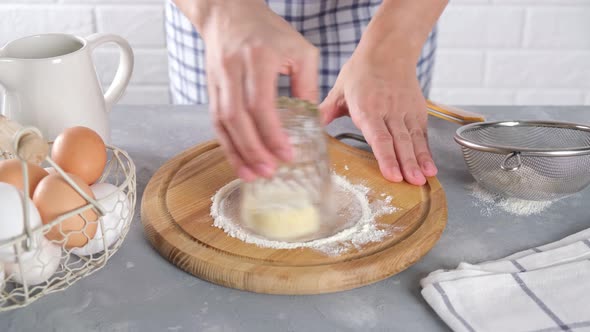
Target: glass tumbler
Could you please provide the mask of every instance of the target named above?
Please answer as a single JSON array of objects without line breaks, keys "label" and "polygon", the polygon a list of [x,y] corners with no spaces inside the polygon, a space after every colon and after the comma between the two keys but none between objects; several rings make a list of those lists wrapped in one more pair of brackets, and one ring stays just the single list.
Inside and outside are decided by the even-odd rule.
[{"label": "glass tumbler", "polygon": [[290,242],[308,241],[324,237],[333,228],[334,216],[334,204],[332,200],[332,184],[326,138],[320,122],[319,113],[316,106],[307,102],[292,98],[280,97],[277,101],[277,108],[284,130],[288,136],[293,149],[293,158],[291,162],[280,164],[273,178],[259,178],[254,181],[242,184],[240,212],[242,226],[251,232],[266,239]]}]

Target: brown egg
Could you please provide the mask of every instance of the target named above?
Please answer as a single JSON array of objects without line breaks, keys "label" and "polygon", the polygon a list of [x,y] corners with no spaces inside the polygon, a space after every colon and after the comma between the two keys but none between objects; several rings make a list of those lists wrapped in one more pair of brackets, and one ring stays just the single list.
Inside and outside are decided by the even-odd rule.
[{"label": "brown egg", "polygon": [[[0,182],[11,184],[20,190],[24,191],[24,181],[21,162],[19,159],[0,160]],[[27,163],[28,167],[29,189],[29,196],[32,197],[35,189],[42,178],[48,175],[49,173],[41,167],[31,163]]]},{"label": "brown egg", "polygon": [[51,156],[54,161],[66,172],[78,175],[86,184],[90,185],[96,182],[102,174],[107,162],[107,154],[105,145],[102,139],[97,133],[90,129],[85,127],[73,127],[67,129],[57,137],[52,147]]},{"label": "brown egg", "polygon": [[[39,211],[43,224],[47,224],[54,220],[59,216],[88,204],[86,200],[58,174],[53,174],[47,176],[41,180],[37,187],[33,196],[33,201]],[[82,247],[96,234],[98,217],[94,210],[90,209],[80,213],[88,221],[85,221],[80,215],[75,215],[57,224],[45,235],[48,239],[61,242],[65,240],[65,248]],[[89,186],[77,176],[72,174],[68,174],[81,189],[92,198],[95,198]]]}]

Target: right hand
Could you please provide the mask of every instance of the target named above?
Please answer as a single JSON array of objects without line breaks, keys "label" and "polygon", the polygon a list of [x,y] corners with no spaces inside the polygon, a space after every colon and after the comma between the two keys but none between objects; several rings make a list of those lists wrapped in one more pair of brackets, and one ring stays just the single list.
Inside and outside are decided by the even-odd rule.
[{"label": "right hand", "polygon": [[319,51],[283,19],[270,10],[263,0],[241,0],[239,1],[222,1],[212,8],[198,26],[206,45],[206,56],[207,74],[210,108],[216,133],[229,161],[236,171],[239,177],[246,181],[251,181],[258,177],[270,177],[277,167],[278,160],[290,162],[293,153],[288,138],[284,132],[275,106],[279,73],[290,76],[292,96],[317,103],[318,95],[318,73]]}]

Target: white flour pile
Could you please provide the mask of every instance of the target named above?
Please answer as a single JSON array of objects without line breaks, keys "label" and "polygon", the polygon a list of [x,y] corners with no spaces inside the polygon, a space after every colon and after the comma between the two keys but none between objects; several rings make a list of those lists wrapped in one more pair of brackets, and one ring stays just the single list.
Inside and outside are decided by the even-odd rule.
[{"label": "white flour pile", "polygon": [[519,216],[539,215],[556,201],[529,201],[511,197],[507,198],[491,192],[483,188],[478,183],[474,183],[467,186],[467,189],[471,192],[471,196],[477,199],[477,202],[473,202],[476,206],[481,207],[481,213],[486,216],[491,216],[495,210],[499,209],[508,213]]},{"label": "white flour pile", "polygon": [[[383,200],[376,199],[369,203],[370,188],[359,184],[352,184],[346,178],[333,174],[333,183],[337,189],[351,200],[350,204],[343,204],[338,213],[339,217],[353,218],[358,221],[353,225],[329,237],[306,242],[287,242],[268,240],[251,233],[240,226],[235,219],[228,215],[225,211],[236,207],[227,207],[226,200],[240,185],[240,180],[236,180],[221,188],[212,198],[211,215],[214,220],[214,226],[222,229],[229,235],[248,243],[263,247],[279,249],[287,249],[308,248],[320,251],[327,255],[338,255],[352,248],[358,248],[365,244],[379,241],[391,232],[398,230],[394,226],[390,229],[380,229],[375,222],[377,217],[395,212],[399,209],[391,205],[393,197],[388,196]],[[350,211],[353,206],[356,211]]]}]

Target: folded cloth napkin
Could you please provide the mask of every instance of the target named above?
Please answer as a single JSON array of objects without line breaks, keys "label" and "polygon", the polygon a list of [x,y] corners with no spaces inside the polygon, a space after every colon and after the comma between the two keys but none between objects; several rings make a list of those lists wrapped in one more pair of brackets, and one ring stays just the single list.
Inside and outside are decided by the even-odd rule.
[{"label": "folded cloth napkin", "polygon": [[423,297],[453,331],[498,331],[502,332],[521,331],[549,332],[556,331],[590,331],[590,228],[556,242],[520,252],[502,259],[474,265],[462,262],[456,270],[441,270],[433,272],[421,281]]}]

